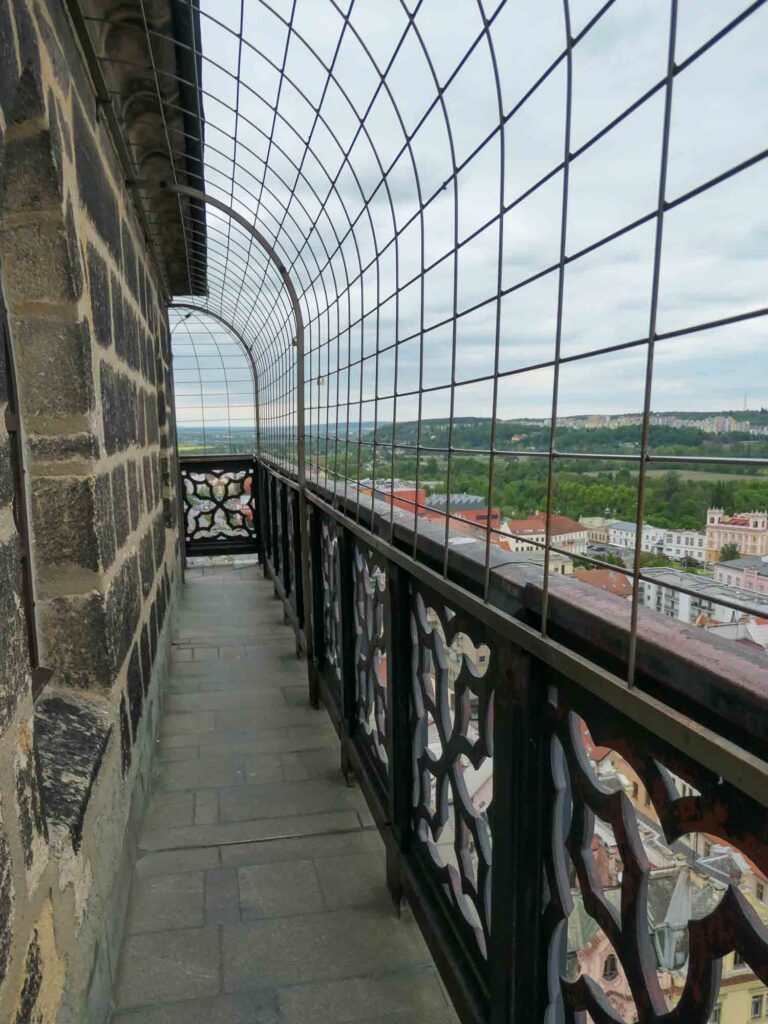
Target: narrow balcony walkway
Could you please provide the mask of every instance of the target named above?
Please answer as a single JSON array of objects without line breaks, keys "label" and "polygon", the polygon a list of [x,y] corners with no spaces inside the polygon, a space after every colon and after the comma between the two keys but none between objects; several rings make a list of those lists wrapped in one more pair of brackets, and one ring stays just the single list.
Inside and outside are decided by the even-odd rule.
[{"label": "narrow balcony walkway", "polygon": [[173,668],[160,727],[153,791],[143,829],[115,995],[114,1024],[385,1024],[453,1024],[456,1020],[417,927],[407,914],[397,919],[385,888],[383,848],[358,789],[346,787],[338,767],[338,745],[327,715],[308,706],[305,663],[296,659],[293,636],[259,566],[209,566],[190,570],[176,629]]}]

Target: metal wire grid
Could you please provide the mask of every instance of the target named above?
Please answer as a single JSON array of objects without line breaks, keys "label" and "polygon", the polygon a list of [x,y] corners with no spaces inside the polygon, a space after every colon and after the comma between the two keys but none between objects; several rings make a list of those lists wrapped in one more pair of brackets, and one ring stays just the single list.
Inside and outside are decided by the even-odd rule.
[{"label": "metal wire grid", "polygon": [[[181,431],[191,428],[199,435],[201,454],[228,454],[255,450],[256,439],[253,372],[248,356],[229,330],[211,315],[178,308],[170,311],[177,428]],[[187,439],[182,433],[180,445]]]},{"label": "metal wire grid", "polygon": [[[665,298],[665,272],[696,279],[702,225],[721,211],[743,230],[759,229],[757,198],[764,193],[768,132],[765,97],[756,95],[754,76],[740,95],[738,70],[755,63],[753,40],[766,37],[765,3],[699,5],[694,16],[675,1],[520,4],[464,0],[447,8],[434,0],[380,7],[375,1],[243,0],[223,8],[212,3],[185,4],[202,21],[201,91],[206,118],[203,174],[206,192],[259,226],[284,260],[299,290],[305,324],[305,384],[307,476],[341,477],[346,490],[381,471],[392,483],[398,457],[413,454],[415,491],[424,483],[426,459],[440,458],[440,489],[450,496],[460,457],[482,466],[488,508],[496,503],[498,477],[537,459],[546,464],[544,543],[544,596],[542,630],[546,633],[551,553],[570,553],[554,544],[550,516],[557,510],[561,460],[587,459],[636,469],[636,537],[643,526],[648,467],[766,465],[763,459],[666,456],[653,450],[649,425],[680,374],[696,389],[695,366],[722,363],[723,393],[734,395],[728,367],[738,349],[739,392],[766,379],[758,342],[767,310],[764,276],[748,290],[732,278],[719,305],[697,298],[682,315]],[[204,304],[236,329],[251,348],[259,375],[262,453],[284,466],[296,459],[295,325],[280,277],[253,239],[227,216],[209,208],[207,248],[202,252],[186,223],[188,260],[205,264],[209,291]],[[630,381],[639,422],[639,450],[596,454],[559,447],[563,415],[577,407],[579,389],[596,381],[611,389]],[[624,288],[640,313],[625,323],[612,300],[613,268],[646,247],[647,261]],[[546,421],[549,441],[535,450],[501,440],[505,420]],[[474,447],[455,444],[457,428],[467,414],[490,417],[489,441]],[[642,569],[639,542],[629,576],[633,583],[629,676],[633,676]],[[159,107],[171,111],[179,94],[152,62]],[[625,219],[620,186],[637,184],[632,174],[643,176],[644,196]],[[722,277],[747,265],[736,234],[732,253],[720,252]],[[583,102],[578,87],[591,66],[603,86]],[[488,595],[494,527],[485,525],[485,591]],[[446,441],[434,443],[428,431],[435,418],[448,421]],[[695,106],[703,78],[716,81],[709,105]],[[578,323],[578,295],[597,308],[591,322]],[[448,505],[444,536],[468,526]],[[590,176],[604,194],[602,203],[582,199]],[[144,20],[148,52],[166,40]],[[185,140],[168,131],[169,154],[177,161]],[[744,351],[758,377],[746,384]],[[701,346],[695,355],[680,346],[686,338]],[[527,394],[540,394],[534,417]],[[725,137],[719,149],[701,142]],[[411,500],[417,532],[420,508]],[[724,110],[737,126],[727,131]]]}]

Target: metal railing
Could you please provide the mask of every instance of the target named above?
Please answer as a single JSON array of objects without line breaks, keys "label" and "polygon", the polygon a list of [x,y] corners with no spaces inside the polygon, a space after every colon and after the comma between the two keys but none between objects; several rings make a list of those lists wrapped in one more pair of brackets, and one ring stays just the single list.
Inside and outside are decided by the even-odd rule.
[{"label": "metal railing", "polygon": [[224,455],[191,456],[181,455],[179,459],[184,547],[186,556],[207,556],[219,554],[257,553],[258,549],[258,526],[252,486],[255,462],[251,456]]},{"label": "metal railing", "polygon": [[[745,985],[761,995],[768,980],[768,931],[755,894],[768,871],[768,704],[762,665],[753,651],[724,646],[681,623],[645,615],[639,624],[636,685],[625,682],[629,603],[561,577],[549,580],[549,635],[541,635],[542,575],[516,565],[492,566],[489,602],[485,600],[486,546],[462,544],[445,551],[443,525],[421,524],[415,551],[411,514],[379,502],[362,509],[357,497],[330,482],[308,484],[302,503],[297,478],[258,459],[255,470],[264,564],[309,661],[310,701],[324,704],[340,737],[342,769],[359,783],[386,848],[387,883],[396,905],[407,898],[464,1024],[574,1021],[707,1022],[723,997]],[[649,909],[671,873],[691,881],[686,914],[670,910],[660,922]],[[591,947],[609,951],[596,971],[581,954],[574,920],[591,921]],[[711,848],[748,866],[738,883],[712,866]],[[620,765],[619,780],[605,773],[605,764]],[[301,503],[307,507],[305,531],[298,520]],[[600,852],[611,849],[614,861],[606,867]],[[662,866],[666,849],[673,868]]]}]

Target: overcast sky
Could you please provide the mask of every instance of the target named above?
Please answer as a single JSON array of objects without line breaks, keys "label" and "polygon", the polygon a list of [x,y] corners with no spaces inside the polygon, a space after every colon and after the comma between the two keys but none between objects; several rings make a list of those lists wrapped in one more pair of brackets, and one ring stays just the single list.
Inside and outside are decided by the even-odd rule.
[{"label": "overcast sky", "polygon": [[[243,48],[239,47],[240,2],[202,0],[207,189],[257,224],[293,271],[307,323],[309,394],[352,401],[351,419],[373,420],[378,355],[379,419],[392,419],[396,384],[398,421],[416,418],[419,377],[422,266],[435,265],[424,277],[424,384],[446,386],[424,397],[422,415],[448,416],[453,348],[452,324],[429,328],[476,305],[481,307],[457,320],[455,415],[491,415],[493,383],[461,384],[494,372],[497,313],[500,321],[499,371],[523,370],[499,382],[498,416],[548,416],[552,399],[552,368],[525,370],[555,357],[558,293],[557,268],[496,300],[499,270],[504,291],[554,266],[560,256],[563,170],[515,203],[564,159],[567,78],[564,60],[521,106],[522,98],[564,49],[563,0],[517,0],[483,6],[491,34],[472,47],[484,27],[478,0],[424,0],[408,28],[412,4],[365,0],[346,5],[348,24],[330,0],[296,0],[291,32],[292,2],[244,0]],[[663,334],[768,306],[768,163],[763,160],[665,214],[656,330]],[[764,5],[675,78],[665,198],[670,202],[768,147],[768,5]],[[618,0],[573,49],[573,94],[570,153],[577,150],[665,76],[671,0]],[[571,163],[565,250],[568,257],[657,208],[665,94],[660,91]],[[569,264],[565,269],[561,354],[566,357],[648,337],[656,224],[653,220]],[[653,410],[742,408],[768,405],[768,334],[764,317],[661,341],[655,347]],[[260,358],[267,403],[282,401],[268,384],[293,333],[280,284],[244,231],[209,209],[210,305],[232,319]],[[180,423],[199,421],[201,383],[192,368],[191,342],[206,359],[202,387],[209,422],[224,421],[221,381],[229,373],[233,424],[250,415],[242,358],[191,318],[175,341]],[[641,347],[562,364],[557,407],[562,415],[641,410],[647,350]],[[730,0],[681,0],[674,54],[678,65],[747,5]],[[571,32],[577,35],[600,6],[589,0],[571,0]],[[361,389],[360,369],[335,375],[361,348],[366,358]],[[487,137],[493,136],[453,180],[453,173]],[[378,268],[359,274],[379,253]]]}]

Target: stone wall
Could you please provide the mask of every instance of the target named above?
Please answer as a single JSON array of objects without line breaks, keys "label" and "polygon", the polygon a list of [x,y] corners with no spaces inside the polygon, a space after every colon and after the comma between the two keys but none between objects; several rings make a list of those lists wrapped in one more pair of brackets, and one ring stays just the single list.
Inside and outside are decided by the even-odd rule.
[{"label": "stone wall", "polygon": [[[161,277],[145,245],[109,134],[102,122],[85,65],[60,0],[0,0],[0,267],[11,356],[0,360],[0,1020],[8,1022],[106,1020],[126,898],[125,881],[133,847],[132,826],[142,807],[168,642],[168,614],[180,576],[175,507],[167,318]],[[31,580],[39,664],[52,673],[33,701],[33,646],[29,641],[24,599],[25,577]],[[22,488],[13,474],[12,442],[3,413],[14,406],[15,393],[25,474]],[[28,578],[18,514],[20,502],[28,511],[30,544]]]}]

